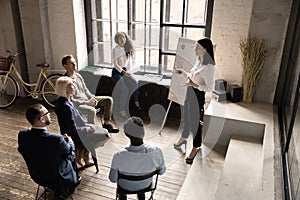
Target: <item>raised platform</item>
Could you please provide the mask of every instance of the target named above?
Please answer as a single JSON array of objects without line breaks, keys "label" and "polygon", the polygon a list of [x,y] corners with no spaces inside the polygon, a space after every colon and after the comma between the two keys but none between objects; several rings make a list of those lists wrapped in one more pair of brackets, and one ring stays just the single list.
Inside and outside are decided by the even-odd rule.
[{"label": "raised platform", "polygon": [[259,199],[259,193],[261,185],[262,165],[262,144],[256,142],[250,139],[245,138],[233,137],[230,141],[227,151],[222,173],[218,186],[218,188],[216,192],[215,199],[221,200],[225,198],[233,200],[248,199],[250,200],[255,199]]},{"label": "raised platform", "polygon": [[[226,152],[232,135],[237,135],[251,139],[262,145],[262,151],[261,162],[256,164],[262,169],[260,175],[261,178],[260,185],[255,187],[259,188],[257,192],[258,194],[258,199],[274,199],[274,135],[273,112],[273,104],[263,104],[227,103],[217,102],[212,100],[205,113],[204,124],[204,144],[201,150],[195,159],[190,171],[177,198],[178,200],[187,199],[191,200],[195,199],[216,199],[216,194],[218,189],[218,185],[222,175],[223,168]],[[215,154],[223,155],[223,157],[217,156]],[[243,199],[242,195],[239,199]]]}]

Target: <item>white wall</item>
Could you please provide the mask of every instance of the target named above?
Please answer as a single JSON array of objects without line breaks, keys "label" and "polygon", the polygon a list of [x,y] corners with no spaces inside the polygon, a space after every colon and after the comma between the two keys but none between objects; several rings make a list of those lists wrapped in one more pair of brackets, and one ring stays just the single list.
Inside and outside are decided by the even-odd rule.
[{"label": "white wall", "polygon": [[[72,54],[78,58],[78,64],[81,68],[87,65],[87,61],[86,38],[83,0],[29,0],[23,1],[19,0],[19,4],[24,41],[29,77],[30,81],[34,82],[37,80],[39,69],[35,67],[36,64],[46,62],[50,64],[51,68],[62,69],[61,62],[61,57],[66,54]],[[14,26],[11,9],[10,1],[0,1],[1,12],[0,13],[0,55],[5,55],[6,48],[16,53],[17,49]]]},{"label": "white wall", "polygon": [[85,16],[84,11],[83,0],[63,0],[65,1],[57,0],[47,0],[47,8],[48,16],[45,17],[47,21],[49,26],[44,28],[48,33],[43,35],[44,37],[49,36],[43,40],[49,40],[50,49],[48,45],[46,48],[50,50],[49,52],[52,56],[53,64],[55,68],[59,68],[63,69],[61,65],[61,58],[66,54],[73,54],[77,58],[79,69],[85,67],[87,63],[87,56],[86,37]]},{"label": "white wall", "polygon": [[217,72],[220,78],[227,80],[229,84],[237,84],[242,86],[242,73],[243,71],[241,63],[242,59],[239,47],[239,42],[241,37],[245,37],[249,35],[261,37],[266,41],[269,48],[269,51],[262,77],[262,80],[254,97],[254,102],[262,102],[273,103],[281,60],[284,41],[290,10],[292,0],[215,0],[212,27],[212,40],[217,44],[216,53]]},{"label": "white wall", "polygon": [[253,0],[243,0],[239,1],[233,0],[215,0],[214,5],[211,40],[216,44],[215,60],[216,58],[216,67],[219,78],[222,78],[228,81],[228,83],[237,84],[241,85],[242,81],[242,73],[241,58],[240,54],[239,45],[240,38],[248,35],[252,4]]},{"label": "white wall", "polygon": [[256,95],[254,97],[254,101],[261,102],[266,102],[273,103],[281,61],[282,59],[282,53],[284,45],[288,23],[289,16],[291,8],[292,0],[255,0],[253,6],[251,18],[251,22],[249,28],[249,35],[251,35],[263,38],[266,42],[268,47],[268,54],[266,62],[263,70],[261,83],[258,87]]},{"label": "white wall", "polygon": [[61,62],[61,57],[66,54],[72,54],[76,55],[76,45],[74,16],[73,4],[73,0],[47,0],[48,4],[48,16],[50,37],[52,54],[53,58],[54,65],[56,68],[61,67],[62,69]]},{"label": "white wall", "polygon": [[84,3],[83,0],[74,0],[73,3],[74,13],[77,13],[75,14],[74,15],[75,27],[76,47],[76,55],[78,64],[78,68],[79,70],[87,66],[88,65],[87,50],[86,30],[85,17],[84,7]]},{"label": "white wall", "polygon": [[15,37],[14,32],[13,20],[11,10],[11,6],[9,1],[0,1],[0,6],[1,10],[0,15],[0,55],[2,56],[6,56],[6,50],[11,50],[12,52],[16,52],[17,50]]},{"label": "white wall", "polygon": [[26,55],[27,65],[29,74],[29,78],[30,82],[36,82],[40,71],[40,68],[35,67],[37,63],[41,63],[46,62],[45,57],[44,46],[40,14],[40,9],[39,5],[36,0],[27,0],[25,1],[19,1],[20,12],[22,24],[23,35]]},{"label": "white wall", "polygon": [[[16,36],[15,34],[15,30],[12,12],[12,7],[10,3],[10,1],[0,1],[0,6],[1,10],[0,15],[0,56],[8,56],[7,52],[5,51],[8,50],[12,52],[12,54],[18,53],[17,52],[22,49],[18,49],[17,44]],[[20,63],[18,58],[15,63],[18,70],[20,71]],[[19,89],[21,89],[20,94],[23,95],[24,93],[22,88]]]}]

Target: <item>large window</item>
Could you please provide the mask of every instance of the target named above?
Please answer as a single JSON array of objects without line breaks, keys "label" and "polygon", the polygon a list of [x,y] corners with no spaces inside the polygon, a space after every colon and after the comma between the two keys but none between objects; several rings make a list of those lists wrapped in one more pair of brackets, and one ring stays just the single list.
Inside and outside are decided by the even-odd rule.
[{"label": "large window", "polygon": [[170,73],[173,67],[179,37],[183,37],[196,40],[204,36],[210,37],[211,23],[213,4],[213,0],[120,0],[91,0],[89,8],[90,10],[90,19],[87,19],[87,24],[91,26],[88,30],[90,47],[89,52],[93,58],[90,64],[95,66],[112,67],[112,59],[111,52],[115,45],[114,38],[115,33],[119,31],[127,32],[129,36],[133,39],[136,51],[133,62],[133,66],[141,71],[148,73],[165,74]]}]

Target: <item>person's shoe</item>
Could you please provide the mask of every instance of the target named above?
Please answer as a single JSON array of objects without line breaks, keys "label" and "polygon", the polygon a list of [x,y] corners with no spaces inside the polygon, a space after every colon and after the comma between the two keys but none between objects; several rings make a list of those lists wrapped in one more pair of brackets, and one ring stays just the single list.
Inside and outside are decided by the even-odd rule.
[{"label": "person's shoe", "polygon": [[201,148],[198,148],[196,153],[195,154],[191,159],[191,157],[187,157],[185,160],[187,165],[188,164],[192,164],[194,159],[195,158],[197,154],[200,149]]},{"label": "person's shoe", "polygon": [[118,133],[119,131],[119,129],[114,127],[110,124],[103,124],[103,128],[107,129],[109,133]]},{"label": "person's shoe", "polygon": [[120,113],[119,113],[122,118],[126,119],[130,118],[129,117],[125,111],[120,111]]},{"label": "person's shoe", "polygon": [[94,162],[92,158],[91,153],[87,150],[84,152],[83,159],[86,165],[85,166],[85,167],[89,167],[94,165]]},{"label": "person's shoe", "polygon": [[78,157],[76,157],[76,162],[79,166],[80,167],[84,167],[86,164],[83,159],[84,158]]},{"label": "person's shoe", "polygon": [[194,159],[196,155],[192,158],[187,157],[185,160],[186,160],[186,164],[192,164]]},{"label": "person's shoe", "polygon": [[81,181],[81,176],[78,176],[77,181],[77,183],[73,186],[76,187],[79,185],[80,185]]},{"label": "person's shoe", "polygon": [[183,140],[179,143],[177,144],[173,144],[173,147],[178,150],[182,150],[181,149],[182,144],[184,149],[186,152],[187,144],[187,140],[185,140],[187,139]]}]

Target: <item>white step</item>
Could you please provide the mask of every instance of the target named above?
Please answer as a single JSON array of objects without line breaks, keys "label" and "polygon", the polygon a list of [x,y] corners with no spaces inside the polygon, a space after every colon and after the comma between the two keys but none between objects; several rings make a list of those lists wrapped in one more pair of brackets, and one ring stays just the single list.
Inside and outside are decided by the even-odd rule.
[{"label": "white step", "polygon": [[217,190],[215,198],[217,200],[225,200],[223,199],[238,200],[242,199],[245,200],[254,200],[259,199],[262,181],[262,146],[260,143],[256,143],[252,141],[248,141],[234,138],[232,138],[229,144],[226,155],[222,173]]},{"label": "white step", "polygon": [[201,149],[195,158],[190,170],[178,195],[176,200],[212,200],[214,199],[220,177],[222,172],[224,160],[224,152],[220,153],[214,150],[208,148],[203,144]]}]

